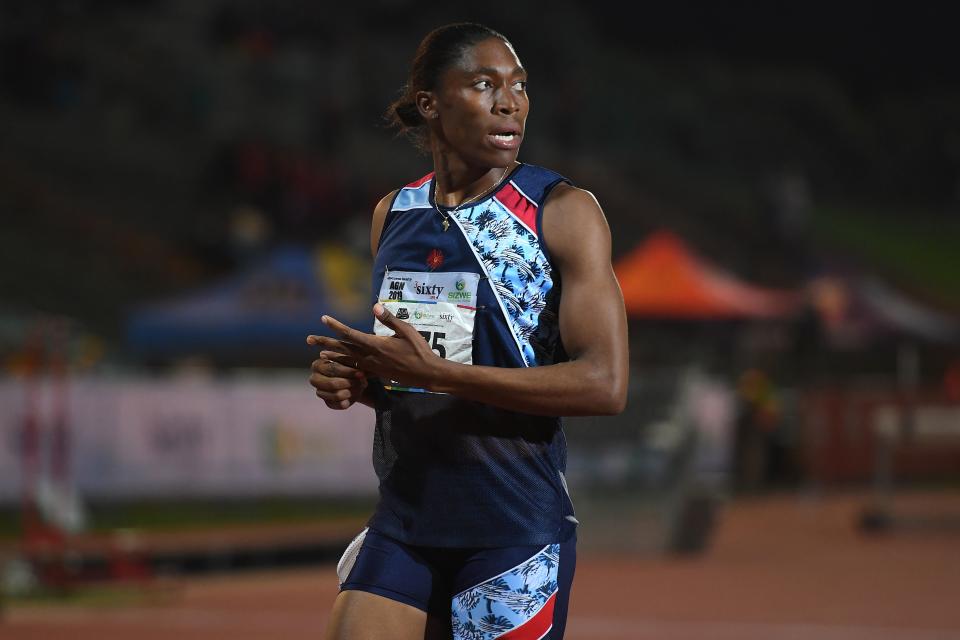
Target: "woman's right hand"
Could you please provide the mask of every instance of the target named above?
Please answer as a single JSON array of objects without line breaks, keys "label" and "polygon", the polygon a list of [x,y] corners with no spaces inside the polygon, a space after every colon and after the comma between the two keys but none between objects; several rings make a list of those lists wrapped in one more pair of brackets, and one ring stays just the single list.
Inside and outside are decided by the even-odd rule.
[{"label": "woman's right hand", "polygon": [[[324,400],[328,407],[335,410],[343,410],[360,401],[368,385],[366,375],[361,371],[330,358],[341,355],[323,351],[318,359],[313,360],[309,382],[315,389],[317,396]],[[318,344],[309,339],[315,336],[310,336],[307,342],[311,344]]]}]

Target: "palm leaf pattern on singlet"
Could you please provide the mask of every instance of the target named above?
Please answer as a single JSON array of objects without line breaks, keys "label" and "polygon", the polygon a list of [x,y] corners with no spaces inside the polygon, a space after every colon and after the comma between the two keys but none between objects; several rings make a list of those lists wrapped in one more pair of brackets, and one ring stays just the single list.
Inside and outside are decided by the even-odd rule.
[{"label": "palm leaf pattern on singlet", "polygon": [[537,330],[539,317],[546,304],[546,295],[553,286],[550,265],[540,247],[538,238],[522,224],[497,200],[493,199],[453,213],[480,260],[495,292],[503,305],[513,332],[519,342],[524,360],[530,367],[538,364],[530,340]]},{"label": "palm leaf pattern on singlet", "polygon": [[499,635],[511,629],[513,625],[510,620],[502,616],[490,614],[480,619],[478,626],[480,630],[487,633],[491,633]]},{"label": "palm leaf pattern on singlet", "polygon": [[553,544],[546,547],[532,557],[507,572],[464,591],[454,597],[452,605],[452,622],[455,638],[473,640],[491,640],[522,624],[534,616],[558,589],[559,545]]},{"label": "palm leaf pattern on singlet", "polygon": [[461,623],[454,617],[453,624],[453,637],[457,640],[486,640],[491,636],[479,628],[472,620]]}]

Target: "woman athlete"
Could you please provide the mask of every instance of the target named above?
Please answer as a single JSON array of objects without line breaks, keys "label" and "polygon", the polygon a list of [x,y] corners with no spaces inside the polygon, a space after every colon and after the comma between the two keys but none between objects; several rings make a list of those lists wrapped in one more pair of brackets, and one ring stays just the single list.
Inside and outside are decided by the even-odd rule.
[{"label": "woman athlete", "polygon": [[309,335],[307,343],[323,347],[312,367],[311,384],[330,409],[342,410],[359,401],[376,409],[374,465],[380,481],[380,500],[367,528],[351,543],[338,566],[340,588],[326,636],[332,639],[562,639],[575,563],[576,520],[563,477],[566,453],[559,416],[617,414],[625,407],[628,370],[626,322],[622,296],[611,266],[610,232],[596,198],[550,170],[516,161],[529,109],[526,72],[506,37],[478,24],[454,24],[432,31],[419,46],[403,96],[390,107],[395,123],[431,153],[435,171],[386,196],[375,208],[370,236],[374,259],[373,334],[353,329],[326,315],[322,320],[340,339]]}]

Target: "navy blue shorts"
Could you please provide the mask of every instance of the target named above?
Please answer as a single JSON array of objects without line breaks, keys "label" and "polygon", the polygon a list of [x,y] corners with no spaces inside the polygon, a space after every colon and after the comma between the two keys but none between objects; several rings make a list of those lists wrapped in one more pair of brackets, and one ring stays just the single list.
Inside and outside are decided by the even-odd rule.
[{"label": "navy blue shorts", "polygon": [[576,564],[576,536],[573,528],[564,539],[556,544],[491,548],[439,548],[408,545],[367,528],[351,543],[338,565],[341,590],[361,590],[410,605],[441,619],[449,616],[454,640],[469,638],[500,638],[512,640],[560,640],[564,635],[569,597]]}]

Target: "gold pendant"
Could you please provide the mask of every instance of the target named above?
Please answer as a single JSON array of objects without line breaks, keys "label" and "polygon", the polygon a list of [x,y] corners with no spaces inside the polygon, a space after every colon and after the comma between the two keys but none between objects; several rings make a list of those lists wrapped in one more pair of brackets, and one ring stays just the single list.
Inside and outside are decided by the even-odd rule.
[{"label": "gold pendant", "polygon": [[445,218],[442,222],[443,231],[447,231],[450,225],[449,220]]}]

